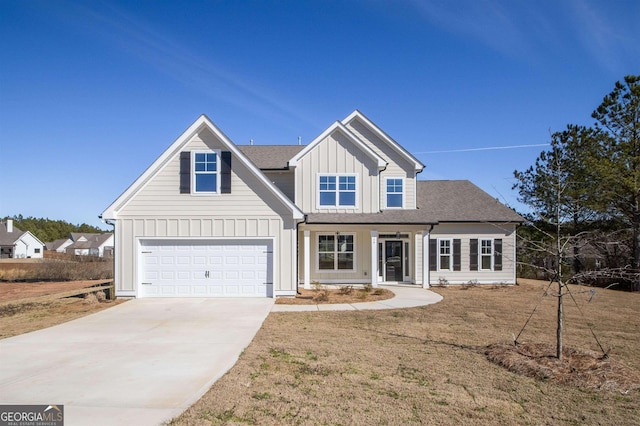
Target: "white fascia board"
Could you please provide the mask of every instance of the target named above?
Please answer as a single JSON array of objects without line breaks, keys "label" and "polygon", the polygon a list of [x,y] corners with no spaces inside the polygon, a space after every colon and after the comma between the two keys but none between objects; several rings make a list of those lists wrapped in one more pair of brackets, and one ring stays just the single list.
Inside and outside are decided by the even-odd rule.
[{"label": "white fascia board", "polygon": [[387,162],[370,148],[348,129],[340,121],[336,121],[311,142],[302,150],[291,159],[290,159],[288,163],[290,167],[296,167],[299,160],[329,136],[336,131],[338,131],[345,135],[349,140],[368,156],[375,161],[379,170],[383,169],[387,166]]},{"label": "white fascia board", "polygon": [[277,198],[291,210],[294,219],[304,219],[304,213],[294,204],[272,183],[267,178],[237,147],[207,116],[203,114],[172,143],[115,201],[102,213],[101,218],[108,220],[113,220],[117,219],[119,210],[125,207],[135,194],[140,191],[153,176],[160,171],[177,152],[193,138],[193,136],[203,128],[208,128],[222,143],[229,150],[261,181],[272,191]]},{"label": "white fascia board", "polygon": [[345,126],[352,121],[357,118],[371,131],[375,134],[409,162],[413,164],[416,172],[421,172],[424,168],[426,166],[394,140],[357,109],[348,116],[342,122]]}]

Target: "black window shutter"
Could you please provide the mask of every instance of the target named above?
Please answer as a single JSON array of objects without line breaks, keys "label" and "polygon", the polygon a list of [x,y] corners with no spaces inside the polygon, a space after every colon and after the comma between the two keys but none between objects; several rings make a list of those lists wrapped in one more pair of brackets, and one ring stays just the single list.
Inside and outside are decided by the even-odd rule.
[{"label": "black window shutter", "polygon": [[437,269],[437,240],[433,239],[429,239],[429,270],[432,271],[436,271]]},{"label": "black window shutter", "polygon": [[191,156],[189,151],[185,151],[180,153],[180,188],[179,186],[180,193],[190,193],[191,173],[190,174],[191,162]]},{"label": "black window shutter", "polygon": [[231,193],[231,171],[232,157],[231,152],[227,151],[221,151],[221,193]]},{"label": "black window shutter", "polygon": [[494,242],[494,270],[497,271],[502,271],[502,239],[495,239]]},{"label": "black window shutter", "polygon": [[470,270],[473,271],[477,271],[478,269],[478,239],[470,239]]},{"label": "black window shutter", "polygon": [[461,269],[461,240],[459,239],[454,239],[453,242],[453,270],[456,271],[460,271]]}]

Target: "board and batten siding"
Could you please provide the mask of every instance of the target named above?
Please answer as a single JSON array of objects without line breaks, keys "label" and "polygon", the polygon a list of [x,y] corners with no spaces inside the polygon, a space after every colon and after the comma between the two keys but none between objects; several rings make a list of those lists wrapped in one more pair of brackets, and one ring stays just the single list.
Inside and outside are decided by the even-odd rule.
[{"label": "board and batten siding", "polygon": [[[480,224],[444,224],[436,225],[430,235],[431,240],[442,238],[461,239],[461,271],[444,271],[438,270],[430,271],[430,284],[434,285],[445,281],[451,284],[462,284],[476,281],[480,284],[515,284],[515,258],[516,254],[515,243],[515,224],[487,223]],[[470,267],[470,243],[471,239],[502,239],[502,271],[472,271]],[[420,276],[416,278],[422,282],[421,268],[418,269]]]},{"label": "board and batten siding", "polygon": [[[181,194],[179,190],[180,182],[180,152],[174,152],[159,170],[143,186],[137,193],[117,207],[118,215],[116,237],[117,287],[116,292],[121,295],[135,295],[138,280],[138,269],[139,239],[144,238],[198,238],[203,239],[268,238],[273,240],[274,260],[273,276],[275,295],[283,294],[294,295],[296,290],[295,251],[296,223],[291,217],[291,213],[255,175],[237,158],[233,158],[231,172],[231,194],[199,195]],[[226,149],[208,129],[197,133],[180,151],[193,151],[217,149]]]},{"label": "board and batten siding", "polygon": [[[295,169],[296,179],[296,203],[305,213],[370,213],[379,211],[378,199],[379,189],[377,164],[343,135],[340,131],[335,131],[306,154],[301,160]],[[356,209],[350,208],[318,209],[317,203],[318,189],[318,174],[355,174],[357,178],[357,192]]]},{"label": "board and batten siding", "polygon": [[378,137],[364,125],[356,119],[347,124],[347,128],[350,130],[371,149],[388,163],[386,168],[381,173],[379,196],[381,209],[385,207],[385,200],[386,192],[385,177],[404,177],[404,208],[408,209],[412,209],[416,208],[416,185],[415,181],[416,175],[413,164],[409,162],[396,151]]}]

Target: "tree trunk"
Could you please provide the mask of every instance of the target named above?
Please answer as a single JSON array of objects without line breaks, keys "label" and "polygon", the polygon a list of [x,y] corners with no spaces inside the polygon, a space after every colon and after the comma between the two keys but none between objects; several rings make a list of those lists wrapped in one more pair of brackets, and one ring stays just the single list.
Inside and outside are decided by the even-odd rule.
[{"label": "tree trunk", "polygon": [[558,297],[557,320],[557,340],[556,355],[558,360],[562,361],[563,343],[563,295],[563,285],[562,280],[558,277],[558,288],[559,292]]}]

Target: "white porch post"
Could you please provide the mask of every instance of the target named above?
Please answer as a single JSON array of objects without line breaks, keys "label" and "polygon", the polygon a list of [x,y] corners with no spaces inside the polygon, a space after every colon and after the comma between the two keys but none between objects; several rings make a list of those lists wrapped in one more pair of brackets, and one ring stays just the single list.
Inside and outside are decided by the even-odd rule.
[{"label": "white porch post", "polygon": [[310,230],[304,230],[304,289],[311,289],[310,272]]},{"label": "white porch post", "polygon": [[378,286],[378,278],[379,274],[378,269],[378,245],[377,241],[378,237],[378,232],[375,230],[371,230],[371,272],[370,270],[371,277],[371,281],[372,287],[377,288]]},{"label": "white porch post", "polygon": [[423,248],[422,253],[423,257],[422,262],[422,274],[423,288],[429,288],[430,286],[429,247],[430,230],[422,230],[422,244]]}]

